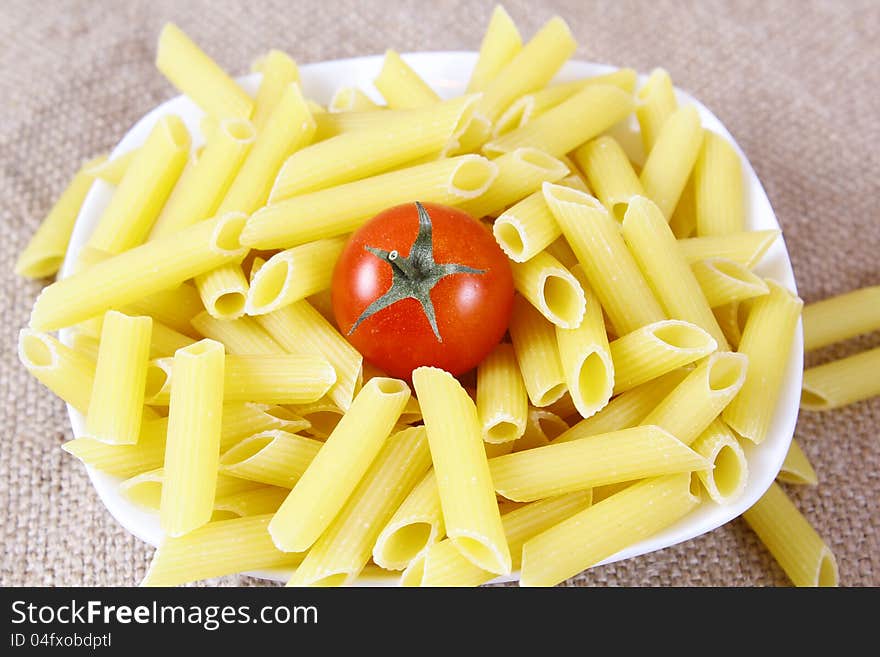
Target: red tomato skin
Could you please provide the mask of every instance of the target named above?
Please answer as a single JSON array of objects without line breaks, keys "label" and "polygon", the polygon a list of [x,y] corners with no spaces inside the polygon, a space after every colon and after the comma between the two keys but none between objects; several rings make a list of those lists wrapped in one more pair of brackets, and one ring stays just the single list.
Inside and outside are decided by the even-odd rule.
[{"label": "red tomato skin", "polygon": [[506,333],[512,309],[514,290],[511,270],[507,258],[488,229],[463,211],[438,204],[423,203],[431,218],[434,260],[438,263],[454,263],[485,270],[483,274],[456,274],[442,278],[430,293],[442,342],[438,342],[420,303],[412,298],[403,299],[369,317],[350,335],[349,330],[367,306],[390,289],[393,277],[390,265],[364,249],[366,245],[388,251],[396,250],[406,258],[418,233],[418,219],[414,202],[387,209],[369,221],[353,234],[335,266],[332,284],[332,304],[338,328],[367,360],[394,377],[409,379],[414,368],[424,365],[436,366],[456,375],[470,370],[482,361]]}]

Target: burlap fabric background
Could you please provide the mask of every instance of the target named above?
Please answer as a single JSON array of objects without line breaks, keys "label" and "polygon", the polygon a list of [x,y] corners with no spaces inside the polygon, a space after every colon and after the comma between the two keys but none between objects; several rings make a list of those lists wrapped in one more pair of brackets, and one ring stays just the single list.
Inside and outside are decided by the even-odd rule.
[{"label": "burlap fabric background", "polygon": [[[71,435],[64,407],[23,371],[15,354],[16,337],[42,284],[13,277],[13,261],[82,159],[109,149],[144,112],[176,93],[153,68],[156,36],[164,21],[175,20],[233,74],[245,73],[252,58],[271,47],[283,48],[301,62],[379,53],[389,46],[401,51],[477,49],[492,6],[491,2],[313,0],[238,2],[159,0],[119,2],[0,0],[0,298],[0,542],[0,585],[134,585],[141,579],[153,550],[126,533],[102,506],[79,463],[58,448]],[[808,301],[880,281],[880,214],[877,209],[880,138],[877,111],[880,106],[880,10],[876,0],[811,2],[558,1],[541,3],[509,0],[505,4],[527,36],[555,12],[564,16],[581,44],[577,57],[647,70],[662,63],[677,84],[697,95],[723,120],[745,150],[763,182],[782,225],[802,296]],[[827,414],[802,413],[796,436],[819,472],[819,487],[790,489],[795,501],[836,553],[844,585],[880,585],[880,447],[880,398]],[[570,585],[784,585],[788,580],[740,518],[711,533],[658,553],[597,569],[569,581]],[[810,364],[880,344],[876,333],[810,357]],[[248,585],[263,582],[233,576],[213,583]]]}]

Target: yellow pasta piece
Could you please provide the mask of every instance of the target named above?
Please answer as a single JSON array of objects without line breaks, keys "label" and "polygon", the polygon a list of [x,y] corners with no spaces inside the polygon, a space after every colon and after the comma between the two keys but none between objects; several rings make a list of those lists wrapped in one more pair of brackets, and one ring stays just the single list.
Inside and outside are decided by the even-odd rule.
[{"label": "yellow pasta piece", "polygon": [[789,484],[806,485],[816,485],[818,482],[818,477],[814,469],[806,455],[802,450],[796,440],[792,439],[789,449],[784,462],[779,472],[776,477],[776,480]]},{"label": "yellow pasta piece", "polygon": [[661,68],[656,68],[651,73],[646,83],[639,91],[637,95],[640,102],[635,111],[639,124],[645,152],[650,153],[666,121],[676,110],[678,106],[673,86],[668,72]]},{"label": "yellow pasta piece", "polygon": [[350,233],[380,211],[388,207],[417,199],[421,201],[454,205],[481,195],[495,178],[497,167],[484,158],[472,154],[423,164],[297,196],[263,208],[252,215],[243,235],[244,243],[254,248],[287,248],[318,239]]},{"label": "yellow pasta piece", "polygon": [[561,230],[543,196],[543,192],[539,190],[533,193],[503,212],[495,221],[492,228],[496,241],[508,257],[514,262],[523,263],[540,253],[551,245],[562,234]]},{"label": "yellow pasta piece", "polygon": [[[148,511],[159,511],[161,500],[161,491],[165,476],[163,468],[157,468],[126,479],[119,484],[119,492],[130,502]],[[258,483],[218,474],[214,498],[218,499],[266,487]]]},{"label": "yellow pasta piece", "polygon": [[345,412],[326,397],[312,404],[291,406],[293,411],[310,423],[307,434],[321,440],[326,439],[332,432]]},{"label": "yellow pasta piece", "polygon": [[361,90],[355,87],[340,87],[334,94],[328,106],[329,112],[362,111],[370,111],[383,109],[383,106],[377,104]]},{"label": "yellow pasta piece", "polygon": [[508,499],[521,502],[527,502],[612,483],[681,472],[689,472],[710,466],[709,462],[661,427],[647,425],[532,449],[490,459],[489,465],[496,492]]},{"label": "yellow pasta piece", "polygon": [[218,471],[222,474],[290,489],[294,486],[306,470],[323,445],[321,442],[278,429],[273,429],[257,433],[244,439],[227,450],[220,458]]},{"label": "yellow pasta piece", "polygon": [[693,170],[693,179],[697,235],[724,235],[745,230],[746,208],[742,164],[739,155],[733,146],[723,137],[709,130],[704,130],[703,144]]},{"label": "yellow pasta piece", "polygon": [[381,531],[374,544],[372,556],[375,563],[388,570],[402,570],[428,547],[443,538],[445,534],[445,527],[436,476],[432,468],[407,496]]},{"label": "yellow pasta piece", "polygon": [[679,320],[665,320],[647,325],[611,342],[610,347],[611,360],[614,364],[614,393],[619,394],[681,367],[694,362],[716,351],[718,347],[717,342],[705,331],[696,325]]},{"label": "yellow pasta piece", "polygon": [[489,443],[503,443],[515,440],[522,436],[526,428],[528,413],[528,399],[524,383],[518,367],[512,344],[500,343],[477,367],[477,411],[481,426],[483,440]]},{"label": "yellow pasta piece", "polygon": [[252,99],[206,54],[194,43],[174,23],[166,23],[160,34],[157,48],[156,65],[160,72],[182,93],[189,97],[205,112],[218,118],[249,118],[253,109]]},{"label": "yellow pasta piece", "polygon": [[86,357],[93,362],[97,363],[100,339],[87,334],[81,331],[76,331],[70,340],[69,346],[73,351]]},{"label": "yellow pasta piece", "polygon": [[231,263],[195,276],[195,283],[200,295],[203,304],[209,314],[218,319],[231,320],[237,319],[244,314],[246,301],[248,293],[248,281],[244,276],[241,266],[237,263]]},{"label": "yellow pasta piece", "polygon": [[197,161],[191,162],[184,170],[153,226],[150,235],[150,240],[176,232],[199,221],[212,217],[216,212],[254,141],[256,132],[252,123],[243,119],[228,119],[220,122]]},{"label": "yellow pasta piece", "polygon": [[694,176],[692,172],[669,221],[670,228],[678,240],[689,238],[695,234],[697,225],[696,214],[696,206],[694,184]]},{"label": "yellow pasta piece", "polygon": [[194,343],[195,340],[164,325],[153,320],[152,325],[152,335],[149,347],[149,358],[159,358],[173,355],[178,349],[186,347]]},{"label": "yellow pasta piece", "polygon": [[684,106],[675,111],[663,125],[640,173],[640,181],[648,198],[654,201],[664,216],[668,220],[678,202],[699,153],[703,138],[703,132],[697,110],[692,106]]},{"label": "yellow pasta piece", "polygon": [[269,258],[252,279],[245,306],[245,312],[249,315],[262,315],[321,291],[330,287],[334,266],[348,240],[347,235],[333,238],[311,242],[280,252]]},{"label": "yellow pasta piece", "polygon": [[717,322],[693,272],[676,248],[676,240],[658,206],[645,197],[639,196],[631,199],[622,224],[622,235],[646,280],[669,317],[690,322],[707,331],[723,350],[728,347],[726,339]]},{"label": "yellow pasta piece", "polygon": [[762,279],[744,266],[733,261],[716,258],[711,258],[691,264],[691,269],[709,305],[713,308],[767,294],[769,289]]},{"label": "yellow pasta piece", "polygon": [[[187,283],[174,287],[175,283],[170,283],[168,288],[150,293],[127,304],[122,310],[128,314],[137,315],[149,315],[156,321],[182,334],[192,337],[200,337],[190,323],[191,319],[204,310],[200,297],[194,286]],[[232,229],[231,225],[226,230]]]},{"label": "yellow pasta piece", "polygon": [[704,487],[713,501],[719,504],[725,504],[738,498],[746,488],[749,476],[748,463],[744,452],[734,433],[720,419],[716,419],[691,445],[693,450],[706,458],[712,467],[704,470],[698,470],[697,474]]},{"label": "yellow pasta piece", "polygon": [[436,92],[406,63],[396,51],[389,49],[385,54],[382,67],[378,76],[374,81],[375,86],[383,96],[389,108],[394,109],[409,109],[437,103],[440,99]]},{"label": "yellow pasta piece", "polygon": [[834,555],[806,519],[789,499],[778,484],[773,483],[761,499],[743,514],[744,518],[796,586],[839,586],[838,566]]},{"label": "yellow pasta piece", "polygon": [[481,435],[481,429],[475,405],[456,379],[448,373],[436,368],[420,367],[412,372],[413,385],[422,410],[436,476],[447,534],[466,558],[485,570],[500,574],[508,574],[511,569],[511,558],[504,536]]},{"label": "yellow pasta piece", "polygon": [[267,529],[271,515],[265,514],[210,523],[179,538],[166,538],[154,554],[146,575],[142,582],[142,586],[173,586],[192,581],[264,568],[292,567],[302,561],[304,555],[284,552],[276,548]]},{"label": "yellow pasta piece", "polygon": [[172,191],[189,157],[190,137],[182,120],[174,114],[159,119],[127,169],[126,173],[102,214],[88,241],[88,246],[114,254],[120,253],[143,243],[147,237],[162,208]]},{"label": "yellow pasta piece", "polygon": [[561,156],[593,138],[630,114],[633,110],[632,96],[617,87],[609,85],[590,85],[525,125],[491,141],[483,146],[483,152],[492,157],[524,147],[539,148],[553,156]]},{"label": "yellow pasta piece", "polygon": [[691,477],[688,472],[643,480],[630,486],[578,513],[527,541],[523,547],[521,586],[550,586],[555,585],[611,556],[624,548],[653,535],[682,518],[699,504],[699,499],[690,490]]},{"label": "yellow pasta piece", "polygon": [[222,420],[224,365],[224,350],[222,344],[206,339],[177,352],[174,358],[173,371],[175,383],[172,387],[164,464],[165,475],[160,506],[160,523],[165,534],[172,537],[181,536],[209,522],[213,510],[219,455]]},{"label": "yellow pasta piece", "polygon": [[565,376],[559,354],[554,327],[530,304],[523,298],[517,295],[514,300],[513,310],[509,326],[509,330],[518,363],[529,398],[532,404],[539,407],[547,406],[558,400],[566,391]]},{"label": "yellow pasta piece", "polygon": [[806,305],[803,309],[804,347],[806,351],[817,349],[865,333],[880,329],[880,285],[857,290]]},{"label": "yellow pasta piece", "polygon": [[34,305],[31,317],[31,327],[37,330],[52,330],[72,325],[115,307],[123,307],[148,295],[174,286],[198,274],[229,262],[240,260],[244,253],[238,239],[247,218],[240,214],[229,214],[197,224],[178,233],[150,242],[97,264],[68,278],[56,282],[44,289]]},{"label": "yellow pasta piece", "polygon": [[750,269],[754,268],[769,249],[775,242],[780,233],[779,229],[770,229],[757,231],[747,231],[719,236],[710,236],[696,237],[678,240],[679,250],[688,262],[692,263],[711,258],[721,258],[733,261]]},{"label": "yellow pasta piece", "polygon": [[803,389],[800,406],[807,410],[828,410],[848,405],[880,394],[880,346],[845,358],[804,370]]},{"label": "yellow pasta piece", "polygon": [[252,67],[254,71],[263,74],[254,102],[252,121],[257,130],[260,131],[264,128],[288,87],[293,83],[299,82],[300,78],[298,68],[295,61],[288,55],[281,51],[273,49],[268,52],[259,62]]},{"label": "yellow pasta piece", "polygon": [[633,196],[644,196],[644,190],[628,158],[618,142],[610,136],[602,136],[579,147],[574,153],[575,161],[587,177],[595,195],[618,221],[622,222],[630,200]]},{"label": "yellow pasta piece", "polygon": [[747,305],[739,301],[713,308],[713,312],[732,349],[738,347],[744,325],[744,318],[740,322],[740,309]]},{"label": "yellow pasta piece", "polygon": [[390,437],[349,499],[328,529],[323,533],[289,581],[287,586],[331,586],[351,583],[360,573],[370,559],[372,548],[381,529],[431,465],[431,458],[424,427],[412,427],[397,433]]},{"label": "yellow pasta piece", "polygon": [[581,325],[585,314],[586,303],[582,284],[557,259],[543,251],[524,263],[510,263],[515,289],[527,299],[549,321],[558,327],[565,329],[574,329]]},{"label": "yellow pasta piece", "polygon": [[749,364],[745,381],[738,395],[724,411],[723,420],[740,435],[759,445],[765,439],[775,412],[803,303],[798,297],[774,281],[768,279],[769,294],[756,299],[749,314],[738,349],[741,354],[747,355]]},{"label": "yellow pasta piece", "polygon": [[19,360],[32,375],[55,394],[82,414],[87,414],[94,384],[96,362],[87,356],[73,350],[60,342],[51,335],[23,328],[19,333],[18,350]]},{"label": "yellow pasta piece", "polygon": [[220,497],[219,494],[216,496],[212,521],[262,515],[276,512],[288,493],[286,489],[270,486],[264,486],[259,488]]},{"label": "yellow pasta piece", "polygon": [[84,173],[86,173],[94,179],[99,179],[115,186],[118,186],[135,156],[139,148],[135,148],[124,153],[108,159],[97,158],[84,167]]},{"label": "yellow pasta piece", "polygon": [[401,380],[376,378],[366,384],[273,518],[269,526],[273,540],[279,548],[293,552],[302,551],[310,548],[332,522],[361,480],[390,433],[410,395],[409,389]]},{"label": "yellow pasta piece", "polygon": [[204,336],[224,343],[227,353],[238,355],[275,354],[284,353],[280,345],[271,338],[255,320],[249,317],[242,317],[235,320],[224,320],[216,319],[206,312],[202,312],[192,319],[192,326]]},{"label": "yellow pasta piece", "polygon": [[148,317],[131,317],[115,311],[108,311],[104,319],[93,388],[86,420],[86,436],[112,444],[133,444],[137,441],[141,425],[152,329],[152,319]]},{"label": "yellow pasta piece", "polygon": [[40,278],[50,276],[56,273],[62,264],[79,211],[90,189],[94,179],[90,170],[106,161],[107,155],[102,155],[82,165],[42,222],[25,249],[19,256],[15,265],[15,274],[32,278]]},{"label": "yellow pasta piece", "polygon": [[545,198],[564,235],[577,257],[592,288],[598,297],[618,335],[623,335],[650,323],[666,319],[664,313],[624,241],[618,224],[597,199],[578,191],[556,185],[545,184],[543,190]]},{"label": "yellow pasta piece", "polygon": [[496,5],[492,14],[481,44],[477,61],[472,72],[465,93],[472,93],[482,91],[514,57],[522,48],[522,40],[519,32],[513,20],[501,5]]}]

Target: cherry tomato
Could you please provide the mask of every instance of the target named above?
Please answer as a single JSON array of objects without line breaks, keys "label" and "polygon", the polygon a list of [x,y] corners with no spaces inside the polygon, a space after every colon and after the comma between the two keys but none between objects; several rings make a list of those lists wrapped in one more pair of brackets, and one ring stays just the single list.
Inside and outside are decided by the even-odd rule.
[{"label": "cherry tomato", "polygon": [[437,204],[410,203],[387,209],[369,221],[352,235],[335,266],[332,285],[332,305],[339,329],[366,359],[392,376],[408,379],[416,367],[429,364],[458,375],[475,367],[505,335],[511,312],[514,290],[510,265],[488,229],[463,211]]}]

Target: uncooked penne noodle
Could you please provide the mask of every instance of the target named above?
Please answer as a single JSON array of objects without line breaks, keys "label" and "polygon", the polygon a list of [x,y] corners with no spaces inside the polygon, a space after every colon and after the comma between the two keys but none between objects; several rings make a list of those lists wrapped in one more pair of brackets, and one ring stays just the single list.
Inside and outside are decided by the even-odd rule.
[{"label": "uncooked penne noodle", "polygon": [[691,473],[681,473],[644,480],[628,487],[576,514],[527,541],[523,547],[520,586],[553,586],[611,556],[621,550],[653,535],[677,521],[696,507],[700,500],[690,491]]},{"label": "uncooked penne noodle", "polygon": [[410,391],[404,382],[394,379],[375,378],[365,385],[271,521],[269,529],[275,544],[286,551],[299,552],[308,549],[330,525],[361,480],[388,437],[410,395]]},{"label": "uncooked penne noodle", "polygon": [[86,436],[112,444],[133,444],[137,441],[141,425],[153,320],[149,317],[132,317],[112,310],[107,312],[103,324],[94,382],[86,420]]},{"label": "uncooked penne noodle", "polygon": [[559,443],[490,459],[489,465],[496,492],[508,499],[521,502],[527,502],[612,483],[681,472],[689,472],[709,467],[709,462],[661,427],[646,425],[566,442]]},{"label": "uncooked penne noodle", "polygon": [[428,547],[441,539],[445,534],[445,527],[436,476],[432,468],[407,496],[381,531],[374,544],[372,555],[374,562],[383,568],[390,570],[402,570]]},{"label": "uncooked penne noodle", "polygon": [[[225,372],[223,379],[223,391],[225,402],[260,402],[274,404],[302,404],[314,402],[323,397],[336,380],[336,372],[330,363],[322,356],[299,354],[226,355]],[[150,364],[152,375],[147,390],[147,403],[154,405],[165,405],[172,398],[175,384],[173,369],[169,367],[171,359],[160,359]],[[163,379],[161,372],[172,374]]]},{"label": "uncooked penne noodle", "polygon": [[452,375],[440,369],[431,367],[419,367],[413,371],[412,379],[416,395],[419,400],[428,437],[447,533],[467,559],[484,569],[499,574],[508,574],[511,569],[511,558],[504,536],[481,434],[481,429],[476,407],[466,391]]},{"label": "uncooked penne noodle", "polygon": [[678,240],[678,247],[687,262],[692,263],[710,258],[722,258],[736,262],[750,269],[754,268],[768,250],[775,242],[780,233],[779,229],[770,229],[755,231],[746,231],[719,236],[710,236],[696,237]]},{"label": "uncooked penne noodle", "polygon": [[362,91],[356,87],[346,86],[336,90],[328,106],[329,112],[362,111],[369,111],[383,109],[383,106],[376,103]]},{"label": "uncooked penne noodle", "polygon": [[[158,512],[161,501],[161,492],[164,479],[164,469],[160,467],[126,479],[119,484],[119,492],[130,502],[146,510]],[[229,476],[218,474],[215,493],[217,499],[266,487],[261,484]]]},{"label": "uncooked penne noodle", "polygon": [[[502,523],[511,554],[513,570],[520,568],[522,557],[522,547],[526,541],[543,532],[574,514],[587,508],[591,502],[591,491],[579,491],[570,494],[539,501],[519,507],[502,515]],[[404,586],[474,586],[491,581],[496,575],[479,568],[463,557],[449,539],[435,544],[421,556],[419,561],[413,563],[403,575],[401,581]]]},{"label": "uncooked penne noodle", "polygon": [[229,214],[199,223],[178,233],[152,241],[111,258],[44,288],[34,306],[31,317],[31,327],[37,330],[52,330],[72,325],[115,307],[123,307],[156,292],[173,287],[194,276],[229,262],[241,260],[245,250],[238,240],[247,218],[240,214]]},{"label": "uncooked penne noodle", "polygon": [[69,347],[75,352],[80,354],[97,363],[100,339],[81,331],[76,331],[70,339]]},{"label": "uncooked penne noodle", "polygon": [[516,359],[513,347],[510,343],[500,343],[477,367],[477,411],[481,426],[483,440],[489,443],[501,443],[516,440],[525,432],[528,414],[528,395]]},{"label": "uncooked penne noodle", "polygon": [[585,144],[574,151],[574,159],[586,176],[595,195],[615,218],[618,222],[622,222],[631,197],[644,195],[644,190],[628,158],[618,142],[610,136],[602,136]]},{"label": "uncooked penne noodle", "polygon": [[152,335],[149,347],[149,359],[171,356],[179,349],[193,344],[195,340],[187,335],[178,332],[154,320],[152,323]]},{"label": "uncooked penne noodle", "polygon": [[309,430],[312,426],[309,421],[284,407],[251,402],[225,404],[223,410],[220,446],[222,452],[228,450],[246,437],[265,431],[278,429],[290,433]]},{"label": "uncooked penne noodle", "polygon": [[215,500],[214,511],[212,515],[213,521],[243,517],[249,517],[273,513],[278,509],[288,493],[287,489],[271,486],[263,486],[259,488],[223,496],[216,495]]},{"label": "uncooked penne noodle", "polygon": [[817,411],[837,408],[879,395],[880,389],[880,346],[845,358],[804,370],[803,387],[800,405],[803,409]]},{"label": "uncooked penne noodle", "polygon": [[680,108],[673,113],[663,125],[640,173],[640,181],[647,197],[654,201],[668,221],[677,204],[698,156],[703,138],[699,115],[694,107],[689,105]]},{"label": "uncooked penne noodle", "polygon": [[814,469],[806,455],[802,450],[796,440],[792,439],[788,452],[779,472],[776,477],[776,480],[789,484],[805,485],[814,485],[818,483],[818,478]]},{"label": "uncooked penne noodle", "polygon": [[556,326],[565,329],[574,329],[581,325],[584,317],[586,302],[582,285],[574,275],[552,256],[545,252],[541,252],[524,263],[510,263],[515,289],[527,299],[545,318]]},{"label": "uncooked penne noodle", "polygon": [[231,263],[196,276],[194,280],[204,306],[209,314],[218,319],[233,320],[243,316],[249,287],[240,265],[236,263]]},{"label": "uncooked penne noodle", "polygon": [[252,215],[243,235],[244,243],[253,248],[287,248],[318,239],[350,233],[381,210],[417,198],[424,202],[432,202],[455,205],[465,200],[478,197],[489,187],[496,175],[497,165],[479,156],[465,155],[410,167],[294,197],[261,209]]},{"label": "uncooked penne noodle", "polygon": [[330,287],[334,266],[348,240],[347,235],[306,243],[278,253],[269,258],[252,279],[245,306],[245,312],[249,315],[260,315],[268,313]]},{"label": "uncooked penne noodle", "polygon": [[513,20],[501,5],[496,5],[494,9],[481,44],[477,61],[472,72],[465,93],[472,93],[481,91],[485,88],[522,48],[522,40],[519,32]]},{"label": "uncooked penne noodle", "polygon": [[551,155],[557,157],[565,154],[593,138],[630,114],[633,110],[632,96],[619,88],[611,85],[591,85],[576,93],[569,98],[523,126],[489,142],[483,146],[483,152],[491,157],[510,152],[518,148],[529,147],[539,148]]},{"label": "uncooked penne noodle", "polygon": [[711,258],[691,264],[691,269],[709,305],[713,308],[767,294],[769,289],[762,279],[744,266],[733,261],[717,258]]},{"label": "uncooked penne noodle", "polygon": [[200,337],[199,333],[194,330],[190,322],[196,315],[204,310],[199,294],[195,287],[188,283],[175,286],[173,282],[168,288],[154,292],[133,301],[122,307],[125,313],[135,315],[149,315],[156,321],[178,332],[193,338]]},{"label": "uncooked penne noodle", "polygon": [[390,49],[386,51],[381,70],[374,82],[375,87],[382,95],[390,109],[408,109],[426,106],[440,101],[439,96],[401,57],[396,51]]},{"label": "uncooked penne noodle", "polygon": [[715,352],[705,359],[642,420],[642,424],[654,424],[668,431],[686,445],[692,444],[732,401],[743,388],[754,361],[743,353]]},{"label": "uncooked penne noodle", "polygon": [[175,383],[172,387],[164,463],[165,476],[160,507],[160,524],[167,537],[179,537],[209,522],[213,510],[220,446],[224,392],[224,349],[221,343],[206,339],[179,351],[174,355],[173,376]]},{"label": "uncooked penne noodle", "polygon": [[718,344],[714,338],[698,326],[681,320],[665,320],[650,324],[610,342],[610,356],[614,366],[614,393],[619,394],[688,364],[695,362],[717,350]]},{"label": "uncooked penne noodle", "polygon": [[745,206],[745,194],[742,165],[739,155],[733,146],[723,137],[709,130],[704,130],[703,143],[692,173],[696,214],[697,235],[724,235],[745,230],[746,211]]},{"label": "uncooked penne noodle", "polygon": [[206,312],[202,312],[191,320],[192,326],[204,336],[224,343],[227,353],[239,355],[276,354],[285,353],[282,349],[255,320],[249,317],[243,317],[233,320],[226,320],[216,319]]},{"label": "uncooked penne noodle", "polygon": [[493,161],[499,171],[497,176],[483,194],[476,198],[459,204],[459,208],[477,218],[488,215],[496,214],[539,189],[545,181],[554,182],[559,180],[569,173],[568,167],[561,161],[536,148],[524,147],[505,154]]},{"label": "uncooked penne noodle", "polygon": [[609,317],[616,333],[623,335],[653,322],[663,320],[666,316],[625,243],[618,224],[598,200],[582,192],[547,183],[543,188],[545,198],[564,235],[577,257],[591,286]]},{"label": "uncooked penne noodle", "polygon": [[656,68],[650,74],[647,81],[637,93],[639,103],[635,110],[640,127],[645,153],[650,153],[666,121],[676,110],[678,106],[673,86],[668,72],[661,68]]},{"label": "uncooked penne noodle", "polygon": [[290,489],[294,486],[306,470],[324,444],[318,441],[278,429],[273,429],[257,433],[244,439],[222,454],[220,458],[218,471],[222,474]]},{"label": "uncooked penne noodle", "polygon": [[692,173],[687,182],[669,222],[670,227],[677,239],[679,240],[692,237],[696,232],[696,206],[694,184],[694,177]]},{"label": "uncooked penne noodle", "polygon": [[100,217],[88,241],[88,246],[114,254],[123,252],[144,242],[189,158],[190,136],[182,120],[177,115],[167,115],[159,119],[153,127],[145,143],[139,148],[126,173]]},{"label": "uncooked penne noodle", "polygon": [[735,302],[717,307],[712,309],[714,314],[732,349],[738,348],[747,315],[748,299],[744,302]]},{"label": "uncooked penne noodle", "polygon": [[267,528],[272,515],[266,514],[210,523],[179,538],[166,538],[154,554],[146,575],[142,582],[142,586],[173,586],[192,581],[263,568],[293,567],[302,560],[304,555],[284,552],[275,547]]},{"label": "uncooked penne noodle", "polygon": [[492,228],[496,241],[508,257],[513,261],[519,263],[525,262],[551,245],[562,233],[560,228],[548,206],[540,189],[528,196],[499,215]]},{"label": "uncooked penne noodle", "polygon": [[299,301],[268,314],[257,316],[257,320],[264,330],[289,353],[321,355],[332,365],[336,373],[336,382],[326,395],[343,411],[348,409],[355,394],[359,391],[362,380],[363,357],[324,317],[305,301]]},{"label": "uncooked penne noodle", "polygon": [[292,412],[309,422],[309,426],[306,432],[309,436],[322,440],[326,439],[332,432],[345,412],[326,397],[312,404],[290,406]]},{"label": "uncooked penne noodle", "polygon": [[42,222],[24,250],[19,256],[15,265],[15,274],[32,278],[42,278],[55,274],[62,264],[79,211],[95,179],[91,173],[94,167],[105,162],[108,156],[102,155],[82,165]]},{"label": "uncooked penne noodle", "polygon": [[685,368],[680,368],[619,395],[612,399],[607,406],[594,416],[581,420],[552,440],[553,443],[561,443],[591,436],[629,428],[636,426],[687,376],[688,372]]},{"label": "uncooked penne noodle", "polygon": [[199,221],[212,217],[216,212],[254,141],[256,132],[252,123],[243,119],[227,119],[220,122],[197,161],[187,165],[163,207],[150,232],[150,240],[175,232]]},{"label": "uncooked penne noodle", "polygon": [[160,34],[157,48],[156,65],[160,72],[182,93],[190,98],[205,112],[220,119],[229,118],[250,118],[253,108],[253,102],[247,93],[173,23],[166,23]]},{"label": "uncooked penne noodle", "polygon": [[395,120],[338,135],[313,144],[294,153],[285,161],[274,182],[269,198],[271,204],[299,195],[373,176],[447,149],[473,113],[475,97],[467,96],[409,111],[395,113]]},{"label": "uncooked penne noodle", "polygon": [[720,419],[716,419],[691,445],[693,450],[707,459],[711,467],[696,473],[712,500],[719,504],[725,504],[738,498],[746,488],[749,476],[748,463],[743,449],[732,430]]},{"label": "uncooked penne noodle", "polygon": [[431,465],[431,457],[424,427],[412,427],[399,432],[390,437],[351,496],[333,522],[317,541],[289,581],[287,586],[331,586],[351,583],[360,573],[369,560],[373,546],[381,530]]},{"label": "uncooked penne noodle", "polygon": [[544,407],[558,400],[566,391],[565,376],[560,359],[554,327],[541,315],[539,311],[522,297],[517,295],[514,300],[513,310],[509,326],[509,330],[517,360],[530,401],[535,406]]},{"label": "uncooked penne noodle", "polygon": [[272,49],[251,68],[263,75],[254,102],[252,121],[258,132],[262,130],[280,101],[289,85],[300,80],[298,68],[295,61],[288,55],[281,51]]},{"label": "uncooked penne noodle", "polygon": [[768,433],[776,408],[791,353],[798,321],[803,305],[802,300],[779,284],[768,279],[769,294],[756,298],[749,313],[738,350],[749,358],[748,368],[745,381],[738,395],[724,411],[722,419],[739,434],[757,444],[762,443]]},{"label": "uncooked penne noodle", "polygon": [[18,348],[19,360],[34,377],[64,401],[82,414],[86,414],[89,408],[95,376],[96,362],[87,356],[77,352],[65,345],[49,334],[23,328],[19,333]]},{"label": "uncooked penne noodle", "polygon": [[579,264],[577,257],[567,240],[564,236],[560,236],[545,248],[547,252],[558,260],[565,266],[570,269]]},{"label": "uncooked penne noodle", "polygon": [[839,582],[837,562],[832,552],[778,484],[773,483],[761,499],[743,514],[744,518],[796,586],[838,586]]},{"label": "uncooked penne noodle", "polygon": [[804,338],[804,347],[806,351],[817,349],[865,333],[880,329],[880,285],[864,288],[805,305],[803,312]]},{"label": "uncooked penne noodle", "polygon": [[563,328],[557,325],[555,329],[559,354],[568,390],[577,412],[584,418],[592,416],[607,404],[611,397],[616,375],[605,327],[602,309],[597,297],[588,284],[582,269],[579,264],[573,269],[572,274],[584,290],[586,302],[586,312],[580,325],[576,328]]},{"label": "uncooked penne noodle", "polygon": [[622,224],[622,235],[647,282],[669,317],[690,322],[707,331],[718,343],[719,348],[726,349],[728,345],[694,274],[688,264],[676,248],[676,240],[657,205],[646,197],[638,196],[631,199]]},{"label": "uncooked penne noodle", "polygon": [[[514,442],[512,452],[518,452],[548,445],[554,439],[568,430],[569,425],[557,414],[545,409],[529,408],[528,418],[523,436]],[[489,457],[500,456],[500,453]]]},{"label": "uncooked penne noodle", "polygon": [[119,155],[114,156],[110,159],[105,159],[97,158],[87,166],[85,172],[94,179],[99,179],[112,185],[118,186],[125,174],[138,149],[136,148]]}]

